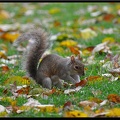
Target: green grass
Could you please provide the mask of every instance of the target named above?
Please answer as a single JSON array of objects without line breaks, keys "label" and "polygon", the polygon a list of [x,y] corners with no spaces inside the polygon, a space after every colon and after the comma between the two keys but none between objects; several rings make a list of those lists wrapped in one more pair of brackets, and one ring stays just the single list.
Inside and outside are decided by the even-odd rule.
[{"label": "green grass", "polygon": [[[81,38],[75,39],[79,44],[86,45],[86,47],[93,46],[94,46],[102,42],[103,39],[107,37],[112,37],[114,38],[116,42],[120,43],[119,36],[119,26],[114,24],[115,23],[111,22],[101,21],[95,24],[81,25],[79,24],[81,23],[76,23],[75,21],[80,18],[91,19],[90,12],[87,11],[88,6],[91,5],[98,5],[98,10],[103,8],[103,6],[107,6],[113,9],[113,14],[116,9],[117,4],[116,2],[115,6],[109,3],[48,3],[47,5],[43,5],[36,3],[29,3],[29,7],[33,7],[35,13],[29,16],[25,16],[24,14],[27,8],[28,7],[24,8],[23,3],[6,3],[1,6],[1,8],[5,10],[15,14],[15,16],[11,19],[6,19],[2,21],[1,20],[1,24],[13,24],[17,22],[21,24],[31,23],[35,23],[36,18],[40,20],[40,21],[48,19],[52,19],[52,20],[49,24],[49,28],[46,28],[52,33],[50,34],[55,34],[59,33],[62,27],[66,30],[62,33],[65,33],[69,35],[73,34],[74,32],[71,33],[66,31],[67,27],[69,29],[74,28],[78,30],[80,28],[82,29],[90,27],[97,27],[97,30],[98,36],[93,38],[93,39],[86,41],[85,40]],[[40,97],[42,96],[34,97],[42,104],[53,104],[58,107],[64,105],[64,103],[70,100],[75,107],[79,110],[83,108],[79,107],[78,106],[79,102],[84,100],[88,100],[92,98],[93,97],[97,97],[98,99],[105,100],[109,94],[116,94],[120,95],[120,82],[119,80],[112,82],[107,79],[104,78],[100,81],[90,82],[79,91],[72,94],[67,95],[63,94],[55,95],[57,94],[50,95],[47,100]],[[4,89],[2,86],[7,79],[12,76],[24,76],[25,74],[21,67],[22,62],[21,61],[22,58],[19,58],[17,64],[13,65],[12,64],[8,64],[10,70],[8,73],[4,74],[0,73],[0,96],[3,97],[12,96],[12,95],[8,88],[8,92],[9,93],[5,94],[3,93]],[[82,76],[81,79],[84,79],[85,77],[94,76],[100,75],[106,73],[106,70],[103,69],[101,64],[98,61],[103,60],[106,54],[99,54],[99,53],[95,55],[95,63],[90,65],[86,66],[88,69],[86,72],[85,76]],[[62,116],[56,113],[49,113],[45,112],[45,113],[35,111],[35,110],[31,109],[30,111],[24,112],[20,114],[12,113],[8,116],[11,117],[60,117]],[[13,55],[16,54],[22,54],[17,52],[17,51],[12,45],[12,44],[1,39],[0,44],[2,43],[6,45],[8,49],[7,56]],[[110,34],[102,34],[98,29],[103,27],[107,29],[108,28],[115,28],[118,30],[114,33]],[[23,97],[18,97],[17,99],[16,97],[17,105],[22,106],[25,102],[26,104],[27,99]],[[61,11],[55,14],[49,14],[49,10],[57,8]],[[9,106],[11,103],[7,100],[5,101],[0,101],[0,104],[4,106]],[[111,50],[115,54],[119,52],[120,50],[118,47],[113,46]],[[54,21],[57,21],[61,23],[61,26],[54,27],[53,25]],[[96,96],[93,95],[92,91],[98,91],[99,90],[102,92]],[[36,85],[33,81],[33,84],[31,84],[31,88],[39,88],[39,85]],[[44,10],[48,13],[46,14],[39,14],[39,10]],[[67,56],[72,54],[70,53],[66,54],[62,53],[57,53],[63,56]],[[52,49],[56,47],[58,43],[55,41],[52,47]],[[80,15],[79,11],[81,10],[85,11],[85,13]],[[67,23],[68,21],[72,23],[71,26],[68,26]],[[115,106],[120,108],[120,104],[116,104]],[[110,108],[109,104],[108,106],[104,107]],[[9,84],[8,86],[4,86],[9,88]],[[1,62],[0,62],[1,65],[3,63]],[[89,56],[83,58],[85,58],[85,59]],[[78,14],[75,13],[78,12]]]}]

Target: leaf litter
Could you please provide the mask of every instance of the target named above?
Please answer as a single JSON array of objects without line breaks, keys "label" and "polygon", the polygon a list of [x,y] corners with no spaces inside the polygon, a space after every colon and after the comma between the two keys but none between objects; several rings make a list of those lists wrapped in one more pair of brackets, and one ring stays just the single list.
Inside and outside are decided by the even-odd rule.
[{"label": "leaf litter", "polygon": [[[83,16],[86,12],[90,13],[90,18],[88,19],[84,17],[79,17],[77,20],[73,21],[68,20],[66,23],[67,27],[63,26],[61,21],[50,17],[61,13],[63,9],[57,8],[52,8],[47,11],[41,11],[39,10],[37,14],[44,14],[48,17],[49,15],[50,19],[43,22],[49,27],[55,27],[60,33],[52,35],[51,40],[56,41],[56,48],[53,50],[61,54],[73,54],[77,55],[79,54],[83,57],[83,61],[88,65],[96,64],[96,54],[105,54],[105,57],[99,61],[102,69],[107,71],[97,75],[92,74],[87,76],[78,83],[74,85],[69,84],[64,82],[64,90],[60,90],[54,87],[52,90],[45,89],[40,86],[37,88],[33,86],[30,78],[17,76],[9,76],[9,78],[5,80],[1,87],[3,91],[4,96],[0,96],[0,102],[8,101],[9,105],[4,105],[0,104],[0,117],[9,117],[10,114],[14,113],[18,114],[22,113],[27,112],[31,109],[33,109],[43,113],[45,112],[52,113],[56,112],[58,114],[63,117],[120,117],[120,108],[113,106],[120,103],[120,98],[119,94],[108,94],[104,100],[99,99],[99,95],[103,94],[103,91],[99,90],[92,90],[91,93],[94,97],[91,99],[83,100],[79,100],[79,104],[75,105],[72,100],[64,102],[61,106],[57,106],[53,104],[41,104],[37,98],[38,97],[44,100],[48,100],[54,95],[58,97],[61,94],[70,96],[76,94],[84,88],[91,85],[88,83],[96,82],[102,80],[106,78],[111,82],[119,81],[120,75],[120,59],[119,54],[113,52],[113,47],[115,46],[119,53],[120,51],[119,46],[119,42],[113,37],[109,37],[109,35],[115,33],[113,32],[118,32],[117,28],[113,27],[106,28],[104,27],[96,27],[98,22],[99,23],[103,21],[108,23],[112,22],[116,25],[120,23],[118,18],[120,9],[120,7],[116,5],[116,14],[112,11],[111,7],[105,6],[100,7],[96,4],[97,5],[88,5],[87,9],[82,8],[75,12],[76,16],[80,12]],[[0,24],[0,38],[5,42],[9,43],[13,43],[21,33],[28,30],[33,23],[21,24],[16,23],[12,24]],[[7,74],[13,70],[8,65],[16,65],[18,60],[21,56],[15,54],[10,56],[7,55],[9,48],[4,43],[0,44],[0,68],[2,75]],[[86,42],[89,42],[98,37],[98,32],[99,32],[107,36],[101,39],[101,43],[91,46],[81,44],[79,40],[81,39]],[[0,18],[1,22],[5,20],[16,16],[16,14],[10,13],[6,10],[2,9],[4,10],[0,10],[1,16]],[[27,6],[25,10],[21,11],[26,16],[30,16],[34,15],[35,11],[35,7],[33,4],[32,7],[28,4],[23,7]],[[28,101],[19,106],[17,104],[17,98],[23,97]],[[23,52],[25,47],[21,46],[16,49],[20,52]],[[80,26],[89,25],[85,28],[79,27],[78,28],[75,26]],[[7,97],[9,92],[11,93],[11,97]],[[35,18],[36,23],[40,21],[36,18]],[[86,67],[86,72],[90,69]],[[106,106],[111,106],[113,107],[106,108]],[[52,21],[52,23],[48,24]],[[92,26],[88,26],[91,24]],[[76,39],[77,37],[78,41]]]}]

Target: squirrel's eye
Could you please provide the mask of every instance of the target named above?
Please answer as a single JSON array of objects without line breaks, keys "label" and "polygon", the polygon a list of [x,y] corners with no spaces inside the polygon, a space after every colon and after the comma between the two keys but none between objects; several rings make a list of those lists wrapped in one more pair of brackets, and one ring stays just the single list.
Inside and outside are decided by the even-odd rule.
[{"label": "squirrel's eye", "polygon": [[74,66],[75,69],[79,69],[79,66]]}]

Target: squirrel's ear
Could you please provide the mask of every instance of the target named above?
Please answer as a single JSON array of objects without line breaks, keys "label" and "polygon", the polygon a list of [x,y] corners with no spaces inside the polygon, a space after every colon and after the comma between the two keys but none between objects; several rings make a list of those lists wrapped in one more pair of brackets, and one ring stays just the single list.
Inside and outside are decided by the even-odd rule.
[{"label": "squirrel's ear", "polygon": [[77,56],[78,59],[82,61],[82,58],[79,53]]},{"label": "squirrel's ear", "polygon": [[72,54],[71,58],[71,62],[74,63],[75,62],[75,58]]}]

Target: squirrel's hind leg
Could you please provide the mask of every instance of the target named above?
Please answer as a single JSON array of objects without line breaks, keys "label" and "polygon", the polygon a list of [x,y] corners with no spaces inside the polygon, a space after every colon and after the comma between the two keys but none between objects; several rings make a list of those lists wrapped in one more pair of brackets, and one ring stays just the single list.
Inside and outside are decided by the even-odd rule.
[{"label": "squirrel's hind leg", "polygon": [[42,86],[45,88],[51,89],[52,87],[52,82],[50,78],[49,77],[45,77],[47,78],[44,78],[42,82]]},{"label": "squirrel's hind leg", "polygon": [[53,86],[55,86],[59,88],[62,88],[63,87],[61,79],[56,75],[53,75],[51,78]]}]

